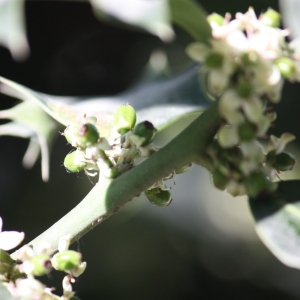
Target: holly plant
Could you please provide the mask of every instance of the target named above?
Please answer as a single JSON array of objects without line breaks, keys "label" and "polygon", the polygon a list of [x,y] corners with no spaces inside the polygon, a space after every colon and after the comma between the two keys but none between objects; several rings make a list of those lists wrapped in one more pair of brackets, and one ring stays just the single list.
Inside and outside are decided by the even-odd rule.
[{"label": "holly plant", "polygon": [[[285,81],[300,82],[300,51],[298,39],[290,39],[291,29],[281,29],[281,15],[270,7],[258,16],[251,6],[245,13],[219,15],[215,13],[207,15],[199,4],[192,0],[123,1],[119,0],[89,0],[96,16],[107,22],[116,22],[141,28],[157,36],[165,42],[176,38],[172,26],[172,22],[184,30],[195,40],[186,49],[187,55],[194,61],[192,65],[174,75],[133,88],[117,96],[97,97],[84,101],[70,102],[68,97],[56,97],[38,92],[0,76],[1,93],[20,99],[20,104],[0,112],[0,118],[12,120],[0,126],[0,135],[11,135],[29,139],[30,143],[23,162],[31,167],[41,153],[42,177],[46,182],[49,177],[49,145],[54,136],[60,134],[74,150],[66,153],[63,164],[66,170],[71,173],[81,172],[96,179],[97,183],[80,203],[55,224],[32,241],[10,255],[7,251],[19,245],[24,237],[24,232],[0,232],[0,291],[6,294],[3,299],[75,299],[72,283],[83,273],[86,266],[79,252],[68,250],[69,245],[143,193],[152,204],[161,207],[172,205],[172,192],[165,182],[176,174],[188,172],[192,165],[201,165],[209,171],[215,188],[235,196],[246,195],[254,218],[259,236],[272,253],[282,262],[291,268],[300,268],[299,244],[300,214],[300,180],[282,181],[282,174],[293,169],[296,163],[295,155],[286,149],[286,145],[297,138],[289,132],[282,132],[280,136],[270,135],[269,130],[276,121],[276,104],[281,100],[282,90]],[[0,5],[0,42],[9,49],[14,59],[19,60],[29,55],[29,47],[24,29],[23,0],[1,0]],[[193,116],[193,121],[165,146],[159,148],[155,143],[155,135],[183,116]],[[67,273],[63,280],[63,294],[60,298],[49,288],[38,281],[37,277],[48,274],[53,268]],[[59,132],[61,124],[65,128]]]}]

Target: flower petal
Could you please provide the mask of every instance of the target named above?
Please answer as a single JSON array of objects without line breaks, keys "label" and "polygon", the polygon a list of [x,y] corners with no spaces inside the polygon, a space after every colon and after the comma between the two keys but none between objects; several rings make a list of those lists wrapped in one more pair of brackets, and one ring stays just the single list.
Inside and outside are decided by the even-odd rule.
[{"label": "flower petal", "polygon": [[232,127],[226,126],[222,126],[218,133],[218,140],[221,147],[225,148],[229,148],[238,144],[238,138],[237,127],[230,126]]},{"label": "flower petal", "polygon": [[23,240],[25,235],[24,236],[24,232],[10,231],[4,231],[0,233],[0,249],[7,250],[13,249],[14,248],[20,244]]},{"label": "flower petal", "polygon": [[196,43],[191,43],[186,49],[186,53],[187,53],[189,57],[198,62],[202,62],[206,59],[205,58],[210,50],[210,49],[207,45],[203,43],[195,42]]}]

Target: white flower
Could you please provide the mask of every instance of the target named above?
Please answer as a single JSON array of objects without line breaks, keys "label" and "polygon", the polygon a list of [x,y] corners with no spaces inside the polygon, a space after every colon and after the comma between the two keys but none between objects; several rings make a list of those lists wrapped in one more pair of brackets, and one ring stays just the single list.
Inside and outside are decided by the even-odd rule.
[{"label": "white flower", "polygon": [[253,140],[253,141],[241,143],[241,150],[243,154],[243,160],[239,166],[244,175],[249,175],[253,172],[260,169],[263,164],[265,160],[265,157],[263,149],[261,145],[257,140]]},{"label": "white flower", "polygon": [[57,299],[55,295],[52,295],[51,290],[37,280],[33,278],[27,278],[25,279],[17,279],[16,282],[13,295],[19,297],[23,300],[52,300]]},{"label": "white flower", "polygon": [[272,151],[275,151],[275,154],[279,154],[282,153],[285,148],[286,144],[292,141],[296,138],[293,134],[289,133],[283,133],[280,138],[275,137],[277,136],[271,135],[270,140],[268,146],[268,153]]},{"label": "white flower", "polygon": [[2,227],[3,223],[1,216],[0,218],[0,249],[2,249],[6,251],[14,248],[20,244],[23,241],[24,237],[24,232],[10,231],[2,231]]},{"label": "white flower", "polygon": [[230,148],[238,144],[239,140],[237,128],[238,127],[234,126],[225,125],[220,128],[218,132],[218,141],[221,147],[226,148]]}]

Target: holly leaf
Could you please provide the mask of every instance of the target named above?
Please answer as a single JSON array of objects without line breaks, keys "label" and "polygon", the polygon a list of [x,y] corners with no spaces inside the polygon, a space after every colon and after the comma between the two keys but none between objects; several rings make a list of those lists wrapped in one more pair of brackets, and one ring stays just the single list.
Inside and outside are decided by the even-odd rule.
[{"label": "holly leaf", "polygon": [[109,135],[113,126],[113,115],[118,106],[129,103],[136,109],[138,122],[149,119],[159,131],[166,127],[177,119],[190,113],[198,113],[211,103],[206,97],[199,86],[198,77],[198,65],[193,65],[184,71],[168,78],[161,78],[149,83],[136,86],[126,92],[120,94],[112,97],[95,97],[91,98],[79,97],[58,97],[37,92],[19,84],[2,77],[0,77],[0,91],[5,94],[22,100],[23,102],[8,110],[0,111],[0,118],[7,119],[11,119],[13,122],[0,126],[0,135],[12,135],[31,139],[27,152],[24,157],[23,163],[29,167],[33,165],[37,158],[40,150],[42,154],[42,173],[44,181],[48,179],[49,145],[57,132],[57,128],[53,119],[65,126],[78,123],[84,116],[97,118],[96,126],[100,133],[104,137]]},{"label": "holly leaf", "polygon": [[29,47],[26,36],[25,23],[24,0],[0,0],[0,45],[1,45],[9,49],[14,59],[18,60],[22,60],[28,56],[29,52]]},{"label": "holly leaf", "polygon": [[184,29],[197,41],[207,43],[212,36],[211,29],[209,24],[206,19],[206,13],[202,8],[196,1],[190,0],[170,0],[169,3],[170,3],[171,17],[172,21]]},{"label": "holly leaf", "polygon": [[90,0],[92,6],[97,16],[107,18],[109,16],[113,17],[125,23],[142,28],[159,37],[164,41],[171,41],[174,37],[174,33],[170,23],[170,14],[168,0],[150,0],[152,1],[144,0]]},{"label": "holly leaf", "polygon": [[269,249],[281,262],[290,267],[300,269],[300,197],[300,180],[293,180],[280,182],[278,189],[274,195],[262,198],[252,199],[249,200],[249,204],[256,223],[256,230],[260,238]]},{"label": "holly leaf", "polygon": [[285,28],[289,28],[291,31],[291,36],[294,38],[298,38],[300,35],[300,22],[299,18],[300,8],[300,2],[297,0],[279,0],[280,11],[281,13],[284,25]]}]

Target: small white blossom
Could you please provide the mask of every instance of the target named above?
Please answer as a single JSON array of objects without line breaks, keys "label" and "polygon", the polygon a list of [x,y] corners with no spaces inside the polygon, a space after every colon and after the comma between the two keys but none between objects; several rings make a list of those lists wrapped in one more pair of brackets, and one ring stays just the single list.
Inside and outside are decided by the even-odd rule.
[{"label": "small white blossom", "polygon": [[277,136],[271,135],[270,140],[268,146],[268,152],[275,151],[276,154],[282,153],[285,148],[286,144],[294,140],[295,140],[296,137],[292,134],[288,133],[283,133],[280,138],[275,137]]},{"label": "small white blossom", "polygon": [[24,236],[24,232],[10,231],[2,231],[2,227],[3,223],[1,216],[0,219],[0,249],[2,249],[6,251],[14,248],[20,244],[23,240],[25,235]]},{"label": "small white blossom", "polygon": [[56,299],[56,295],[52,295],[51,290],[44,285],[39,281],[33,278],[27,278],[25,279],[17,279],[16,282],[14,289],[12,290],[11,291],[14,296],[19,297],[23,300],[52,300]]}]

